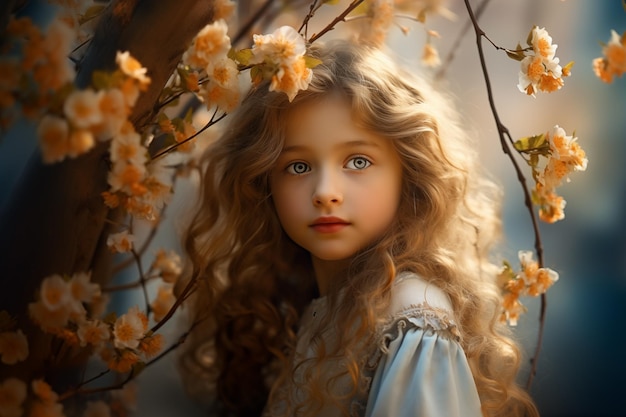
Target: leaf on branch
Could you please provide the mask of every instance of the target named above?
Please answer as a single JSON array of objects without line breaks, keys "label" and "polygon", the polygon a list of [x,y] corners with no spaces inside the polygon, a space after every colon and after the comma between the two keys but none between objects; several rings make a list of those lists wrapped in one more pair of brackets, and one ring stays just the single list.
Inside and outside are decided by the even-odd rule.
[{"label": "leaf on branch", "polygon": [[535,153],[537,152],[542,153],[545,147],[549,146],[545,138],[545,134],[540,134],[534,136],[519,138],[514,144],[515,149],[521,152],[531,153]]},{"label": "leaf on branch", "polygon": [[574,65],[575,62],[574,61],[570,61],[569,63],[565,65],[562,69],[563,76],[569,76],[571,73],[571,69]]},{"label": "leaf on branch", "polygon": [[511,58],[518,61],[522,61],[525,57],[525,49],[518,43],[515,50],[506,50],[506,54]]},{"label": "leaf on branch", "polygon": [[115,312],[111,312],[104,317],[103,317],[102,321],[105,323],[112,325],[114,325],[117,319],[117,315]]},{"label": "leaf on branch", "polygon": [[305,64],[306,67],[311,69],[314,68],[319,65],[323,62],[319,59],[310,56],[306,56],[306,55],[302,58],[304,58]]},{"label": "leaf on branch", "polygon": [[177,143],[175,135],[172,133],[167,133],[158,139],[160,139],[161,146],[160,149],[165,149],[170,147],[176,144]]},{"label": "leaf on branch", "polygon": [[532,41],[533,33],[534,29],[538,27],[539,26],[534,25],[531,29],[527,37],[526,41],[529,46],[532,46]]},{"label": "leaf on branch", "polygon": [[367,14],[369,10],[369,6],[367,2],[361,2],[358,6],[353,9],[348,15],[349,16],[355,16]]},{"label": "leaf on branch", "polygon": [[426,9],[421,9],[418,13],[417,17],[416,18],[418,22],[422,23],[422,24],[426,22]]},{"label": "leaf on branch", "polygon": [[250,74],[251,80],[253,85],[257,85],[260,84],[263,80],[263,71],[261,67],[257,65],[253,66],[250,70]]},{"label": "leaf on branch", "polygon": [[93,72],[92,77],[92,86],[97,90],[101,90],[108,89],[112,87],[116,84],[115,79],[114,73],[107,71],[100,71],[98,70]]},{"label": "leaf on branch", "polygon": [[235,49],[230,49],[228,53],[228,58],[229,58],[238,63],[245,66],[249,65],[250,61],[253,57],[252,48],[246,48],[238,51],[234,50]]},{"label": "leaf on branch", "polygon": [[193,118],[194,110],[191,106],[190,108],[188,108],[183,119],[186,124],[192,124]]},{"label": "leaf on branch", "polygon": [[335,5],[339,4],[340,0],[325,0],[321,3],[325,4],[330,5]]},{"label": "leaf on branch", "polygon": [[176,131],[180,132],[184,132],[185,130],[185,122],[182,118],[178,117],[174,117],[176,118],[171,119],[171,121]]},{"label": "leaf on branch", "polygon": [[536,169],[539,163],[539,155],[535,153],[530,155],[530,159],[527,161],[528,165],[532,167],[532,176],[534,181],[536,182],[540,182],[539,173],[540,172]]}]

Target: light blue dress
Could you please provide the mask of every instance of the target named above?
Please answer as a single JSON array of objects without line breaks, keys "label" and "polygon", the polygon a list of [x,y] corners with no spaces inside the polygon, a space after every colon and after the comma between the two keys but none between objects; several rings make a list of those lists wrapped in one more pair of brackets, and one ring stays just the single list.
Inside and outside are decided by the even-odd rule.
[{"label": "light blue dress", "polygon": [[[479,396],[465,354],[459,342],[460,338],[453,318],[450,300],[440,289],[426,282],[414,274],[401,274],[397,279],[392,292],[389,320],[382,325],[378,337],[378,347],[368,362],[367,368],[372,370],[364,377],[363,384],[365,388],[361,394],[346,401],[343,405],[355,417],[482,417]],[[326,298],[321,298],[313,301],[303,316],[296,349],[296,361],[313,356],[311,332],[315,320],[326,315]],[[333,417],[342,415],[337,407],[325,406],[316,414],[322,417]],[[284,404],[270,404],[266,410],[266,416],[280,415],[285,411]],[[283,387],[291,393],[287,396],[297,402],[303,395],[293,387]],[[331,387],[336,394],[346,391],[346,387],[340,381]],[[296,379],[306,383],[305,376],[296,374]]]}]

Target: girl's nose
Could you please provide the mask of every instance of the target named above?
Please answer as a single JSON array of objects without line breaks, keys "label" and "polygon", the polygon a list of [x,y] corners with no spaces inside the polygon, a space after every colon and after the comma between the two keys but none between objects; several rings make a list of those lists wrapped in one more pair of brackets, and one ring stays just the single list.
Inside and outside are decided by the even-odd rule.
[{"label": "girl's nose", "polygon": [[340,185],[337,176],[326,170],[322,170],[318,175],[312,199],[315,206],[335,205],[343,203],[343,194],[340,189]]}]

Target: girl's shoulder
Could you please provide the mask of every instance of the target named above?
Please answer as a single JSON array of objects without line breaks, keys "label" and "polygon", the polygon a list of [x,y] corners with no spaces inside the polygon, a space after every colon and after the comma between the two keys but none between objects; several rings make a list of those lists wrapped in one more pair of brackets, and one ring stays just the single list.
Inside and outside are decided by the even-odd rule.
[{"label": "girl's shoulder", "polygon": [[420,329],[424,331],[432,331],[439,335],[460,341],[460,334],[457,327],[452,304],[449,297],[441,288],[412,272],[405,272],[398,275],[391,290],[391,300],[386,316],[379,330],[387,343],[404,331],[411,329]]},{"label": "girl's shoulder", "polygon": [[439,311],[446,312],[451,316],[454,311],[449,297],[444,291],[434,284],[427,281],[418,275],[412,272],[402,272],[397,276],[391,291],[391,298],[388,312],[390,316],[395,316],[403,311],[418,307],[424,307]]}]

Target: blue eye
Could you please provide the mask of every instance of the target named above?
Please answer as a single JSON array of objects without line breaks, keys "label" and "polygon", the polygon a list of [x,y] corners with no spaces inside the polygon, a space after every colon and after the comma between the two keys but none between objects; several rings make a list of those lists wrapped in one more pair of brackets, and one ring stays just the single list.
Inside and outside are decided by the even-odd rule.
[{"label": "blue eye", "polygon": [[290,174],[300,175],[304,173],[309,171],[310,169],[309,165],[303,162],[295,162],[288,165],[287,170]]},{"label": "blue eye", "polygon": [[362,170],[370,166],[371,162],[367,159],[364,157],[355,157],[351,159],[350,159],[346,165],[347,168],[357,170]]}]

